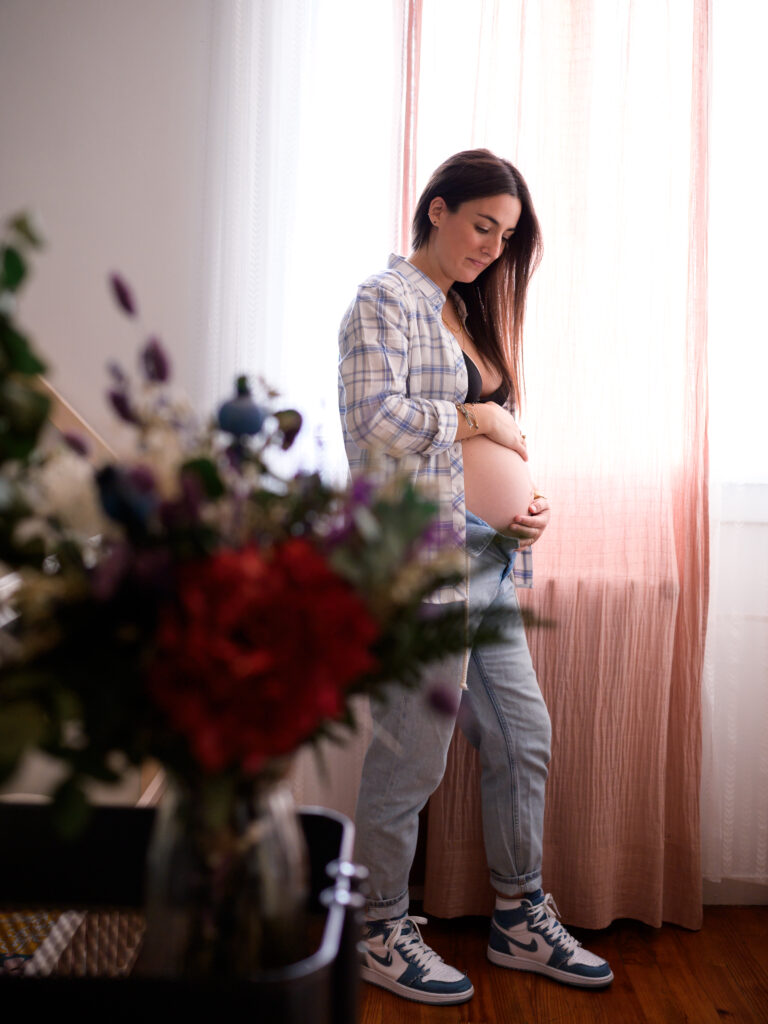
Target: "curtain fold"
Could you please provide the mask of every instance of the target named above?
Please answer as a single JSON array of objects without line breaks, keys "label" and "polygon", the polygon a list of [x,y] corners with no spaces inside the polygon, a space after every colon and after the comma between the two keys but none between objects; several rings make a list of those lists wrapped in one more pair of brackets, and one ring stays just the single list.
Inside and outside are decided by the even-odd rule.
[{"label": "curtain fold", "polygon": [[[530,648],[553,721],[553,751],[545,828],[544,879],[569,924],[595,928],[626,915],[658,926],[663,920],[697,928],[701,919],[699,792],[700,762],[700,686],[707,598],[706,210],[708,5],[705,0],[676,5],[617,3],[483,3],[475,24],[454,35],[443,7],[425,0],[423,37],[449,68],[460,46],[513,55],[504,91],[490,61],[483,86],[474,81],[463,120],[452,110],[452,148],[482,143],[513,159],[529,182],[544,232],[545,256],[531,295],[526,337],[527,399],[523,415],[537,487],[553,502],[553,522],[535,550],[535,588],[520,601],[553,626],[529,630]],[[440,916],[488,912],[492,904],[479,823],[479,771],[474,751],[458,736],[451,750],[446,778],[430,802],[425,909]],[[430,124],[435,116],[422,87],[419,123]],[[449,86],[459,98],[470,85],[470,70]],[[422,74],[437,73],[422,55]]]},{"label": "curtain fold", "polygon": [[676,620],[666,766],[665,844],[664,889],[656,910],[659,918],[693,927],[701,926],[701,830],[699,801],[701,777],[701,690],[709,596],[708,386],[707,371],[709,82],[710,22],[709,0],[702,0],[693,6],[693,31],[690,152],[690,180],[687,308],[685,342],[685,386],[682,411],[683,429],[682,465],[672,497],[677,508],[686,510],[686,515],[674,519],[680,596]]}]

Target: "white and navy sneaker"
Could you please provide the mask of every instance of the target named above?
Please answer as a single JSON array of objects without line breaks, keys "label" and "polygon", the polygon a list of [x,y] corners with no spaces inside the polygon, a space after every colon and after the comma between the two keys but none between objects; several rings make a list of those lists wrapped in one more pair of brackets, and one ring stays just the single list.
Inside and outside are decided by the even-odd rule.
[{"label": "white and navy sneaker", "polygon": [[404,915],[392,920],[366,920],[361,948],[362,962],[361,972],[363,979],[408,999],[424,1003],[447,1005],[462,1003],[472,998],[474,990],[468,977],[445,963],[423,940],[418,925],[427,923],[425,918]]},{"label": "white and navy sneaker", "polygon": [[500,966],[543,974],[560,982],[580,987],[599,988],[609,985],[613,979],[613,974],[607,961],[584,949],[558,920],[559,913],[551,895],[539,890],[526,898],[515,900],[498,899],[491,923],[490,939],[487,954],[490,961]]}]

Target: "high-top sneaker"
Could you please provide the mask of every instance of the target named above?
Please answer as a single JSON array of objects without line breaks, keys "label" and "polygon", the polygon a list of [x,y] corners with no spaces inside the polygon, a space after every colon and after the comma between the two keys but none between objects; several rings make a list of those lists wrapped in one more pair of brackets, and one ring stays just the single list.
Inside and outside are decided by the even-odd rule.
[{"label": "high-top sneaker", "polygon": [[584,949],[558,920],[559,913],[551,895],[539,891],[519,900],[498,900],[491,922],[490,938],[487,954],[490,961],[500,966],[539,973],[564,983],[580,987],[599,988],[609,985],[614,977],[607,961]]},{"label": "high-top sneaker", "polygon": [[365,980],[411,1000],[425,1003],[449,1005],[465,1002],[473,996],[474,990],[468,976],[446,964],[423,940],[418,925],[427,923],[425,918],[404,915],[392,920],[367,920],[364,930],[361,974]]}]

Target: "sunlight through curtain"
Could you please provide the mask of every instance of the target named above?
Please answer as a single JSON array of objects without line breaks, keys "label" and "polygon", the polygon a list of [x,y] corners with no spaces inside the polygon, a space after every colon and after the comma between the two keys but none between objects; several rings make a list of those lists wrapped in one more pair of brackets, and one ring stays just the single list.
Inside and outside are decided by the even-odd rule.
[{"label": "sunlight through curtain", "polygon": [[[531,646],[556,730],[547,822],[546,878],[569,922],[597,928],[618,915],[697,926],[702,903],[699,855],[700,681],[708,580],[706,316],[708,0],[675,3],[590,0],[398,0],[361,6],[351,0],[287,0],[279,4],[234,0],[215,7],[209,133],[208,244],[211,278],[205,377],[210,401],[220,396],[239,369],[263,375],[306,414],[310,425],[298,457],[339,477],[344,470],[335,396],[337,325],[361,278],[382,267],[391,248],[406,253],[410,209],[428,174],[450,153],[483,144],[516,162],[530,185],[544,231],[545,257],[532,288],[526,335],[527,402],[522,412],[538,486],[553,500],[553,523],[535,553],[536,587],[529,604],[556,624],[531,634]],[[752,571],[768,554],[754,529],[768,481],[731,463],[721,482],[740,484],[723,533],[714,519],[713,624],[705,686],[705,875],[765,880],[768,853],[766,719],[767,574]],[[714,427],[741,456],[743,430],[728,430],[747,402],[727,411],[721,396],[759,388],[765,376],[734,343],[764,330],[754,303],[762,293],[757,260],[741,259],[742,225],[765,221],[760,154],[743,157],[737,142],[758,146],[757,113],[734,117],[746,96],[760,95],[759,77],[722,102],[717,152],[730,154],[712,224],[719,237],[713,263],[721,300],[712,306],[717,376]],[[430,811],[427,909],[442,915],[483,912],[491,905],[476,805],[474,756],[459,740]],[[365,731],[346,752],[331,754],[325,781],[308,760],[300,768],[297,795],[352,812]],[[745,40],[760,40],[751,4],[732,3],[735,69]],[[742,70],[761,68],[757,53],[741,61]]]},{"label": "sunlight through curtain", "polygon": [[[457,149],[483,144],[512,159],[528,180],[542,225],[546,256],[533,284],[526,336],[527,399],[523,414],[536,485],[553,502],[553,522],[534,554],[536,586],[527,604],[555,625],[530,634],[532,653],[553,721],[554,737],[545,832],[545,880],[569,923],[599,928],[624,915],[658,925],[665,920],[696,927],[702,917],[699,833],[700,687],[707,591],[706,465],[706,150],[707,3],[690,3],[486,2],[470,5],[424,0],[417,169],[422,179],[438,161]],[[478,772],[475,752],[457,737],[445,781],[430,803],[425,909],[444,916],[488,912],[493,902],[486,877],[477,799]]]},{"label": "sunlight through curtain", "polygon": [[210,289],[206,327],[209,343],[204,357],[206,399],[214,402],[230,389],[238,371],[262,377],[303,413],[308,424],[300,437],[293,460],[337,476],[346,474],[336,398],[337,333],[339,321],[360,280],[385,264],[387,255],[397,244],[402,112],[403,4],[360,5],[353,0],[270,0],[230,0],[214,7],[210,91],[206,226]]},{"label": "sunlight through curtain", "polygon": [[[230,0],[214,6],[208,134],[207,206],[204,212],[210,280],[202,392],[211,404],[228,391],[237,372],[262,377],[303,413],[306,425],[285,467],[320,468],[329,479],[346,479],[347,472],[337,408],[338,325],[361,280],[385,266],[388,253],[399,248],[402,224],[403,179],[408,176],[415,122],[407,104],[406,80],[418,72],[418,2],[397,0],[368,5],[351,0]],[[292,776],[293,793],[300,802],[322,804],[353,814],[363,752],[370,734],[366,707],[360,706],[360,728],[343,749],[325,744],[321,768],[310,751],[298,757]]]}]

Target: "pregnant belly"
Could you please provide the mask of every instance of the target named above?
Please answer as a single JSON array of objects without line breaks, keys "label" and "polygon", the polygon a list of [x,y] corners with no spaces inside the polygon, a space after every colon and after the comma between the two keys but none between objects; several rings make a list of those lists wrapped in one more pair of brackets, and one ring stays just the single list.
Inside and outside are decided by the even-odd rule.
[{"label": "pregnant belly", "polygon": [[516,515],[529,515],[528,509],[533,499],[534,490],[527,462],[520,457],[518,453],[483,436],[463,440],[463,453],[466,505],[469,510],[487,522],[499,532],[505,532]]}]

